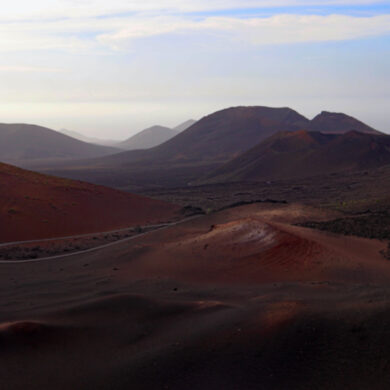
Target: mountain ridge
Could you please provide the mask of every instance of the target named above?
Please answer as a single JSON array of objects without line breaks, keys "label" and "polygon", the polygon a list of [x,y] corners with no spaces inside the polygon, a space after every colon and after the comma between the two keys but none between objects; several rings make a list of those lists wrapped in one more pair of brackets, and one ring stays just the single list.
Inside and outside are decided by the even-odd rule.
[{"label": "mountain ridge", "polygon": [[[91,180],[95,183],[111,185],[120,188],[137,188],[147,186],[182,186],[202,178],[207,172],[214,169],[243,154],[264,140],[281,131],[293,132],[300,130],[307,130],[313,122],[291,108],[285,107],[278,108],[257,106],[240,106],[227,108],[210,114],[202,118],[186,130],[165,142],[151,149],[127,151],[112,155],[85,160],[71,162],[55,167],[40,166],[40,170],[76,179]],[[337,117],[342,121],[344,132],[353,130],[360,121],[346,115]],[[352,118],[344,121],[345,117]]]}]

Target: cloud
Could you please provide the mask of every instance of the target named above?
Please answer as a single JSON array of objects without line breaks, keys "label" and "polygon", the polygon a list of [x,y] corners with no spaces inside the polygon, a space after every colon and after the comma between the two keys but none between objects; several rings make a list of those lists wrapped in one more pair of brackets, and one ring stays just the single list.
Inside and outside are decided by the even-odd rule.
[{"label": "cloud", "polygon": [[[170,34],[217,34],[223,38],[256,44],[271,44],[344,40],[386,34],[390,32],[390,15],[380,15],[365,17],[331,14],[332,5],[351,4],[355,6],[379,4],[385,2],[369,0],[149,0],[110,0],[46,0],[15,0],[2,6],[0,13],[0,52],[58,50],[86,52],[90,50],[122,50],[128,48],[136,39]],[[304,6],[322,6],[329,7],[329,15],[299,15],[300,8],[289,10],[290,14],[276,14],[272,16],[245,18],[234,17],[234,9],[255,8],[272,8],[282,6],[295,7]],[[218,17],[207,16],[207,12],[213,10],[225,10],[232,16]],[[204,12],[203,17],[195,16],[193,12]]]},{"label": "cloud", "polygon": [[168,18],[160,17],[134,21],[113,32],[99,35],[97,40],[102,44],[107,45],[114,49],[126,48],[134,39],[176,33],[223,33],[230,39],[235,39],[258,45],[279,44],[348,40],[390,33],[390,15],[383,15],[371,17],[355,17],[340,15],[319,16],[315,15],[277,15],[273,17],[244,19],[227,17],[216,17],[206,18],[200,21],[188,20],[181,18]]},{"label": "cloud", "polygon": [[380,15],[365,17],[342,15],[312,15],[284,14],[267,17],[239,18],[231,17],[205,17],[201,19],[185,15],[163,15],[158,16],[148,15],[113,16],[105,18],[88,17],[68,18],[58,20],[40,21],[23,21],[0,24],[0,51],[62,50],[73,51],[102,50],[101,49],[123,50],[129,47],[135,39],[171,34],[191,34],[204,35],[217,33],[219,37],[259,45],[313,42],[348,40],[372,36],[390,34],[390,15]]},{"label": "cloud", "polygon": [[[52,127],[99,128],[112,132],[118,126],[126,136],[130,128],[150,125],[149,121],[166,119],[173,123],[190,116],[199,116],[225,106],[245,104],[292,105],[300,101],[302,107],[318,104],[312,113],[327,106],[343,110],[341,99],[356,110],[372,109],[383,122],[389,123],[387,114],[390,60],[388,38],[338,45],[298,45],[290,47],[258,48],[262,45],[271,45],[348,40],[390,34],[390,6],[375,7],[389,2],[362,0],[108,0],[14,0],[3,4],[0,10],[0,46],[2,87],[0,91],[1,115],[9,121],[45,122]],[[342,10],[341,5],[352,5]],[[358,97],[352,105],[353,95]],[[353,15],[347,13],[353,8]]]}]

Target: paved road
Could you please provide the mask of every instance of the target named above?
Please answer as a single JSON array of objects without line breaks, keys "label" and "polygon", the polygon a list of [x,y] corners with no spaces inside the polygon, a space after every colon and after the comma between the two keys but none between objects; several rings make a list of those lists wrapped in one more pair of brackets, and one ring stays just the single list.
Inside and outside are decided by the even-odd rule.
[{"label": "paved road", "polygon": [[[179,221],[167,224],[153,225],[144,226],[143,228],[156,228],[153,230],[148,232],[142,233],[120,240],[99,246],[84,250],[65,254],[42,258],[37,259],[15,260],[0,260],[0,264],[18,264],[38,262],[59,259],[78,255],[90,252],[97,251],[109,247],[117,245],[124,242],[133,240],[149,234],[154,232],[158,230],[162,230],[174,226],[182,224],[191,220],[199,218],[204,215],[197,215]],[[100,234],[107,234],[111,232],[104,232],[102,233],[97,233],[75,236],[62,237],[50,239],[44,240],[46,239],[23,241],[12,243],[1,244],[0,247],[5,246],[17,244],[22,244],[34,242],[50,241],[62,239],[73,238],[85,237]],[[130,227],[125,229],[117,230],[112,232],[118,232],[131,229]]]}]

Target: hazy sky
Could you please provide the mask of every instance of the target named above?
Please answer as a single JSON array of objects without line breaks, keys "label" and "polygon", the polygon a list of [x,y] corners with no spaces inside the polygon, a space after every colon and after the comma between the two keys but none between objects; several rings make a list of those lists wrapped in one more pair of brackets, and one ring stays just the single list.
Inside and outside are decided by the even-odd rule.
[{"label": "hazy sky", "polygon": [[230,106],[251,105],[289,106],[310,117],[324,109],[347,112],[382,130],[390,132],[390,1],[306,0],[23,0],[12,0],[0,8],[0,122],[26,122],[44,125],[56,129],[65,128],[104,138],[124,138],[150,125],[157,124],[172,126],[190,118],[197,119],[213,111]]}]

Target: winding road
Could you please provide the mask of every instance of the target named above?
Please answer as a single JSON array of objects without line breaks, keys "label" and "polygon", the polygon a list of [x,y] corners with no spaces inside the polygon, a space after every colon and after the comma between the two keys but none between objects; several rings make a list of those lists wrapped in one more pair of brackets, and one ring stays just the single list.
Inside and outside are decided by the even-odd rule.
[{"label": "winding road", "polygon": [[[18,264],[38,262],[65,258],[95,251],[120,244],[121,243],[133,240],[149,234],[159,230],[166,229],[170,227],[179,225],[194,219],[202,217],[204,215],[194,215],[196,216],[189,217],[179,221],[165,224],[141,226],[144,230],[145,228],[149,229],[152,228],[153,230],[122,239],[106,244],[83,250],[75,252],[41,258],[35,259],[29,259],[19,260],[15,259],[11,260],[0,260],[0,264]],[[96,235],[116,233],[132,229],[134,227],[130,227],[122,229],[105,232],[85,234],[81,235],[69,236],[44,239],[21,241],[4,243],[0,244],[0,248],[8,246],[28,244],[30,243],[68,239],[88,237]]]}]

